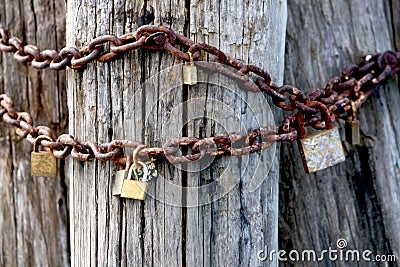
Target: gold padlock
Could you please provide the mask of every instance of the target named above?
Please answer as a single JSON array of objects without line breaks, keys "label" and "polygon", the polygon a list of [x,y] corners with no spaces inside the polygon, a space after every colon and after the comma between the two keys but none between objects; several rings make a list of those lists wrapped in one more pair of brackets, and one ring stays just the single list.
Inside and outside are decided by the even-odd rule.
[{"label": "gold padlock", "polygon": [[348,117],[346,121],[345,129],[346,137],[347,141],[352,145],[359,145],[360,143],[360,137],[359,122],[357,119],[357,113],[356,115],[357,109],[355,104],[352,100],[351,103],[351,108],[350,113],[351,113]]},{"label": "gold padlock", "polygon": [[300,111],[297,115],[297,122],[299,130],[299,139],[297,140],[305,172],[310,173],[330,167],[339,163],[345,161],[345,157],[338,129],[334,127],[332,119],[326,106],[319,102],[313,101],[307,106],[318,108],[321,112],[321,114],[325,121],[326,129],[307,136],[304,125],[303,116],[304,116]]},{"label": "gold padlock", "polygon": [[187,52],[187,55],[188,53],[190,59],[190,63],[185,63],[183,66],[183,80],[184,84],[189,85],[193,85],[197,84],[197,69],[195,65],[194,66],[194,61],[193,56],[191,52]]},{"label": "gold padlock", "polygon": [[[129,169],[127,179],[124,180],[121,192],[121,197],[126,198],[140,200],[145,200],[146,194],[147,185],[148,177],[148,169],[146,164],[142,162],[137,160],[137,156],[139,151],[146,146],[140,146],[134,150],[133,157],[134,163]],[[138,176],[138,171],[134,170],[139,168],[143,168],[143,176],[141,181]],[[136,180],[130,180],[134,174]]]},{"label": "gold padlock", "polygon": [[[133,165],[130,167],[129,172],[127,178],[129,179],[124,180],[121,192],[121,196],[122,198],[126,198],[140,200],[145,200],[147,185],[148,170],[146,164],[140,161],[138,163],[143,169],[143,179],[141,180],[138,179],[136,172],[134,172],[133,171],[134,168],[138,168]],[[130,180],[130,178],[132,178],[133,173],[135,174],[135,180]]]},{"label": "gold padlock", "polygon": [[34,150],[31,154],[31,176],[50,177],[57,177],[57,160],[55,156],[49,151],[39,151],[39,146],[41,141],[46,140],[53,142],[52,138],[44,135],[39,135],[36,139],[34,143]]},{"label": "gold padlock", "polygon": [[121,194],[124,181],[125,180],[127,179],[129,170],[131,163],[131,157],[129,154],[125,156],[127,160],[125,169],[117,171],[115,178],[114,184],[112,190],[113,197],[114,196],[120,196]]}]

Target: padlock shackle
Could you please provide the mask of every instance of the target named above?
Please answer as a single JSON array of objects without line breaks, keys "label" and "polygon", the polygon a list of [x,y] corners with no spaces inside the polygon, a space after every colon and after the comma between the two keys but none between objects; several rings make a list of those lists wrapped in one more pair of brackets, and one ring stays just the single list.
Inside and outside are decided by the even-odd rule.
[{"label": "padlock shackle", "polygon": [[49,142],[54,142],[54,141],[51,137],[44,135],[39,135],[35,140],[33,145],[34,147],[34,152],[39,152],[39,146],[41,143],[41,141],[46,140],[51,141]]},{"label": "padlock shackle", "polygon": [[140,151],[148,147],[145,145],[139,145],[134,151],[132,156],[133,158],[133,166],[136,168],[140,167],[138,158],[139,154]]},{"label": "padlock shackle", "polygon": [[[323,121],[325,121],[325,128],[326,130],[330,130],[334,128],[332,118],[328,109],[323,103],[316,101],[310,101],[307,105],[307,106],[315,108],[319,110],[320,110]],[[304,114],[300,112],[299,111],[296,115],[296,119],[298,126],[298,136],[300,139],[304,139],[308,136],[307,135],[304,124]]]},{"label": "padlock shackle", "polygon": [[191,66],[194,66],[194,61],[193,54],[192,53],[188,51],[189,52],[185,52],[189,55],[189,59],[191,59],[189,61]]},{"label": "padlock shackle", "polygon": [[[142,181],[145,182],[147,182],[148,178],[148,168],[146,164],[141,161],[138,161],[139,167],[140,165],[143,169],[143,177]],[[134,173],[136,180],[139,180],[138,176],[137,178],[137,173],[132,170],[138,167],[133,166],[135,165],[133,163],[129,169],[127,179],[130,180],[132,176],[133,172]]]}]

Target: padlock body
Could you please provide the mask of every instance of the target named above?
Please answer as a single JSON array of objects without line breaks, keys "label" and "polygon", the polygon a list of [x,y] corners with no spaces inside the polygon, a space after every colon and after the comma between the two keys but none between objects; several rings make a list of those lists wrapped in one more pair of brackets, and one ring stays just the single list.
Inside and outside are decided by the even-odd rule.
[{"label": "padlock body", "polygon": [[33,176],[48,177],[57,177],[57,160],[51,152],[45,151],[42,151],[38,152],[32,152],[31,155],[31,175]]},{"label": "padlock body", "polygon": [[114,196],[120,196],[122,191],[123,184],[125,179],[127,179],[128,171],[126,170],[120,170],[119,172],[118,170],[115,176],[115,179],[114,184],[112,190],[113,197]]},{"label": "padlock body", "polygon": [[355,121],[350,121],[346,122],[346,126],[345,128],[346,134],[346,138],[348,142],[352,145],[359,145],[360,143],[360,136],[359,125],[359,121],[357,120],[353,120]]},{"label": "padlock body", "polygon": [[122,189],[121,193],[121,197],[124,198],[134,199],[139,200],[145,200],[147,186],[147,182],[143,182],[138,180],[124,180]]},{"label": "padlock body", "polygon": [[307,173],[311,173],[320,170],[330,167],[339,163],[345,161],[345,157],[339,133],[338,129],[336,127],[332,129],[320,131],[313,134],[304,139],[299,139],[298,142],[299,148],[301,155],[304,168]]},{"label": "padlock body", "polygon": [[188,85],[192,85],[197,84],[197,70],[196,66],[192,65],[183,65],[183,80],[184,84]]}]

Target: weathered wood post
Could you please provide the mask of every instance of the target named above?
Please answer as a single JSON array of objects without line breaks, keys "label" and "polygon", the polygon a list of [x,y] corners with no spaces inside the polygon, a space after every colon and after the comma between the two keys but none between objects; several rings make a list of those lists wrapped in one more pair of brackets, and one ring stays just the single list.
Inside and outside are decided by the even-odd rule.
[{"label": "weathered wood post", "polygon": [[[362,145],[352,148],[346,143],[347,158],[346,163],[321,171],[314,175],[303,173],[296,144],[282,146],[280,211],[281,215],[280,228],[281,248],[289,251],[293,249],[299,250],[312,248],[319,252],[330,247],[336,248],[336,241],[340,238],[347,239],[349,249],[370,250],[377,254],[396,254],[400,257],[400,218],[399,214],[400,196],[399,170],[400,152],[398,144],[400,140],[399,129],[400,100],[398,86],[393,79],[384,85],[380,85],[377,93],[372,96],[358,112],[361,127]],[[285,83],[295,84],[300,88],[307,90],[322,86],[331,76],[340,74],[341,69],[350,63],[359,61],[361,56],[377,51],[381,52],[391,49],[398,48],[399,28],[399,5],[395,0],[391,6],[388,1],[318,1],[299,1],[290,2],[287,29]],[[326,259],[323,266],[358,266],[358,262],[332,262]],[[344,122],[341,118],[337,120],[343,130]]]},{"label": "weathered wood post", "polygon": [[[166,191],[164,184],[170,183],[183,187],[193,187],[217,180],[213,193],[222,191],[223,184],[218,183],[220,176],[229,163],[240,166],[240,159],[223,158],[200,172],[187,172],[176,166],[160,163],[161,178],[149,184],[149,195],[145,202],[119,199],[111,195],[116,166],[104,162],[81,163],[74,161],[71,165],[71,228],[72,264],[76,266],[127,266],[257,266],[271,263],[258,261],[257,252],[266,246],[270,249],[277,249],[278,180],[279,174],[278,159],[261,154],[250,157],[249,164],[253,168],[259,160],[271,161],[272,169],[262,185],[254,192],[249,191],[252,168],[243,173],[238,169],[231,168],[225,175],[229,177],[241,177],[240,182],[219,199],[206,204],[201,201],[210,197],[211,192],[188,193],[184,188],[179,191]],[[164,134],[175,137],[182,133],[193,136],[216,134],[226,134],[215,122],[196,118],[199,109],[204,110],[204,106],[192,106],[190,100],[203,98],[203,104],[215,99],[240,111],[234,96],[210,90],[207,95],[207,86],[201,85],[191,88],[180,85],[172,94],[166,86],[170,80],[179,79],[181,74],[170,71],[168,77],[156,75],[155,81],[142,91],[141,84],[164,69],[182,63],[166,52],[146,52],[139,50],[127,54],[112,63],[90,63],[85,70],[67,70],[70,132],[79,140],[89,140],[101,143],[117,139],[132,139],[151,146],[161,146],[165,140]],[[121,35],[135,30],[144,23],[163,24],[198,41],[205,42],[220,48],[235,58],[266,68],[278,84],[282,81],[286,6],[286,1],[238,1],[233,4],[229,1],[168,1],[68,0],[67,5],[67,44],[81,47],[94,37],[104,34]],[[171,118],[172,110],[180,104],[184,114]],[[214,111],[226,123],[231,123],[228,116],[224,117],[221,108]],[[251,116],[250,111],[243,109],[241,119]],[[250,93],[243,93],[243,99],[251,99]],[[260,169],[260,173],[268,173],[267,169]]]},{"label": "weathered wood post", "polygon": [[[0,207],[0,266],[65,266],[69,264],[69,254],[67,189],[63,169],[60,178],[56,179],[30,177],[30,153],[33,147],[22,138],[17,136],[14,129],[2,122],[0,128],[0,194],[1,198]],[[17,111],[26,111],[30,113],[37,125],[50,125],[58,134],[66,129],[66,121],[67,115],[65,97],[65,72],[57,73],[51,70],[38,70],[15,61],[12,54],[0,53],[0,93],[5,93],[12,97]],[[39,1],[7,0],[0,0],[0,22],[9,29],[11,35],[20,37],[24,43],[36,44],[40,49],[62,47],[65,43],[65,4],[63,0],[43,0]]]}]

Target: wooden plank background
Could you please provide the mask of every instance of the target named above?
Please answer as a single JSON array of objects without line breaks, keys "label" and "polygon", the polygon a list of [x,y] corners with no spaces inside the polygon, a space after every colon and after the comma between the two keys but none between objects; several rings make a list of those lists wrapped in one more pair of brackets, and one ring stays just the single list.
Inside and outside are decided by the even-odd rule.
[{"label": "wooden plank background", "polygon": [[[399,182],[399,94],[397,81],[393,79],[380,87],[358,113],[361,124],[362,145],[354,148],[345,143],[347,159],[343,164],[311,175],[303,173],[296,143],[279,146],[273,161],[268,152],[250,157],[250,168],[259,160],[272,161],[269,175],[258,191],[250,193],[252,174],[228,166],[244,166],[240,159],[220,159],[210,167],[199,172],[183,172],[176,166],[160,165],[162,179],[150,185],[150,197],[144,202],[125,201],[110,196],[116,167],[112,164],[99,162],[81,163],[67,159],[67,167],[62,168],[59,179],[30,178],[30,145],[16,136],[12,128],[2,123],[0,130],[0,189],[2,200],[0,204],[0,266],[69,266],[71,260],[73,265],[126,266],[237,266],[277,265],[276,261],[271,263],[258,261],[256,253],[266,245],[270,249],[278,249],[278,215],[279,219],[279,248],[287,250],[314,249],[318,251],[336,246],[337,239],[346,238],[350,249],[369,249],[377,253],[400,255]],[[366,53],[400,48],[400,3],[394,0],[312,1],[292,0],[289,4],[285,47],[286,1],[225,1],[87,0],[22,0],[14,1],[0,0],[0,21],[16,36],[43,49],[64,47],[67,35],[67,44],[80,47],[96,36],[109,33],[120,35],[135,30],[142,24],[163,24],[199,42],[205,42],[220,48],[236,58],[262,67],[270,72],[274,81],[281,83],[285,72],[285,81],[307,91],[325,84],[332,75],[337,75],[345,65],[356,61]],[[182,63],[169,54],[135,51],[114,62],[89,64],[87,70],[67,72],[69,120],[66,107],[65,72],[41,71],[15,62],[11,54],[0,54],[0,91],[13,96],[17,110],[28,110],[39,124],[48,125],[60,132],[70,132],[80,140],[109,141],[116,138],[132,139],[151,145],[162,145],[165,138],[179,135],[181,130],[189,136],[225,134],[224,123],[230,122],[229,116],[220,117],[221,109],[212,100],[220,100],[238,111],[241,101],[212,85],[201,84],[194,87],[180,87],[164,94],[164,85],[179,78],[174,70],[165,78],[155,77],[142,88],[146,80],[164,69]],[[217,180],[220,187],[194,194],[190,190],[172,191],[166,189],[169,183],[192,187],[208,185]],[[228,194],[209,204],[203,205],[214,194],[219,194],[231,183],[222,179],[221,170],[229,177],[242,177]],[[324,260],[323,266],[367,266],[360,263],[334,263]],[[171,116],[179,104],[185,116]],[[251,103],[252,95],[242,92],[239,97]],[[252,114],[245,110],[240,119],[251,120]],[[205,108],[207,119],[195,117]],[[281,112],[273,109],[277,122],[282,118]],[[338,119],[337,123],[343,133],[344,122]],[[218,78],[210,78],[214,84],[222,81]],[[65,33],[65,14],[69,27]],[[176,130],[165,124],[177,124]],[[200,163],[190,168],[203,168]],[[185,203],[196,204],[192,207],[185,207]],[[71,196],[69,209],[67,191]]]},{"label": "wooden plank background", "polygon": [[[184,266],[259,265],[256,252],[266,245],[277,248],[277,212],[278,161],[275,157],[272,170],[260,190],[250,194],[247,189],[251,175],[243,176],[244,182],[240,183],[219,200],[200,207],[182,207],[193,196],[182,190],[166,190],[168,184],[195,186],[220,178],[219,172],[232,160],[237,165],[240,159],[222,159],[202,173],[184,173],[176,166],[161,164],[160,171],[162,178],[149,185],[149,194],[156,198],[148,197],[145,202],[121,200],[110,195],[116,167],[107,163],[72,163],[70,171],[73,178],[71,189],[73,207],[71,218],[73,227],[72,248],[72,264],[86,266],[93,265],[106,266],[113,265],[134,266]],[[173,117],[173,109],[188,99],[203,97],[207,103],[214,99],[230,104],[240,103],[227,94],[219,94],[206,86],[198,86],[188,89],[180,85],[177,90],[169,92],[168,81],[181,80],[180,72],[170,72],[167,76],[157,77],[142,90],[140,84],[163,69],[183,62],[166,53],[135,51],[110,64],[90,64],[84,71],[68,71],[68,105],[70,112],[70,131],[80,140],[94,140],[98,142],[107,142],[115,138],[133,139],[149,145],[162,145],[168,136],[177,137],[185,123],[181,113]],[[68,45],[82,46],[95,36],[111,33],[119,35],[135,30],[145,22],[165,25],[198,41],[202,41],[221,48],[234,57],[270,68],[277,82],[282,81],[286,11],[286,2],[271,2],[213,1],[84,1],[68,1],[67,32]],[[203,126],[207,134],[226,134],[215,122],[210,121]],[[201,126],[198,119],[187,123],[187,134],[198,136]],[[189,119],[196,110],[188,106],[184,112]],[[238,170],[232,171],[227,176],[241,175]],[[217,191],[223,189],[224,183],[217,183]],[[244,110],[241,116],[245,118],[250,115]],[[210,191],[198,198],[207,198]],[[220,109],[209,112],[220,113]],[[170,205],[169,201],[175,201],[175,205]],[[259,161],[254,155],[252,161]],[[244,98],[252,97],[243,93]]]},{"label": "wooden plank background", "polygon": [[[14,129],[1,122],[0,131],[0,194],[1,198],[0,207],[0,266],[67,266],[69,262],[69,222],[67,194],[67,187],[68,181],[62,168],[60,179],[30,177],[30,154],[32,147],[29,143],[17,136]],[[37,70],[29,66],[15,62],[11,53],[0,53],[0,92],[10,95],[15,101],[16,111],[29,111],[38,125],[48,125],[55,129],[58,134],[62,131],[67,131],[67,116],[65,72],[57,73],[51,70]],[[0,0],[0,22],[9,29],[11,35],[21,38],[25,43],[35,44],[41,49],[58,49],[65,44],[65,4],[63,0]]]},{"label": "wooden plank background", "polygon": [[[396,79],[392,79],[379,87],[358,113],[363,145],[352,148],[348,143],[344,143],[347,156],[346,162],[314,174],[304,174],[301,170],[300,156],[295,143],[282,145],[280,197],[280,247],[288,251],[295,249],[299,250],[312,248],[319,252],[330,247],[336,248],[336,242],[340,237],[348,241],[348,249],[371,250],[374,254],[395,254],[399,259],[400,251],[400,201],[400,176],[399,172],[400,154],[398,143],[400,139],[399,106],[400,97]],[[339,75],[344,66],[359,61],[361,56],[377,51],[382,52],[389,49],[399,49],[398,42],[400,25],[398,15],[400,11],[398,1],[307,1],[293,0],[288,6],[288,18],[285,65],[285,83],[296,85],[300,88],[309,91],[313,88],[324,86],[331,76]],[[326,266],[376,266],[376,263],[338,262],[334,263],[326,259],[322,264]],[[336,120],[339,125],[344,139],[344,120]],[[304,266],[320,266],[307,262]]]}]

